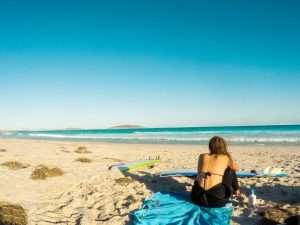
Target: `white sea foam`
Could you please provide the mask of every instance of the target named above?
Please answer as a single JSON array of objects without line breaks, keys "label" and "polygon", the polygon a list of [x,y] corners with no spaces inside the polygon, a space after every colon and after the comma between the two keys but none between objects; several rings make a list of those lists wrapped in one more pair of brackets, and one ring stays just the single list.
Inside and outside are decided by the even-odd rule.
[{"label": "white sea foam", "polygon": [[77,139],[75,138],[82,139],[96,139],[100,138],[99,136],[85,135],[68,135],[52,134],[45,134],[33,133],[35,134],[30,133],[29,136],[36,137],[54,138],[67,139]]},{"label": "white sea foam", "polygon": [[[145,135],[123,134],[114,135],[110,134],[102,134],[92,135],[88,134],[72,135],[52,134],[34,133],[30,133],[29,136],[35,137],[39,137],[59,139],[82,139],[115,140],[135,140],[148,141],[146,140],[153,141],[162,141],[189,142],[187,141],[194,142],[198,142],[209,141],[211,137],[206,136],[202,137],[190,137],[186,134],[183,136],[177,134],[173,136],[169,135],[156,134],[152,133],[149,135],[143,134]],[[237,143],[300,143],[300,137],[229,137],[225,138],[230,142]]]},{"label": "white sea foam", "polygon": [[250,138],[248,137],[236,137],[234,138],[229,138],[229,141],[234,142],[261,142],[265,143],[270,142],[277,142],[275,143],[282,142],[288,142],[293,143],[300,142],[300,138],[280,137],[282,138],[270,137],[261,138],[255,137]]}]

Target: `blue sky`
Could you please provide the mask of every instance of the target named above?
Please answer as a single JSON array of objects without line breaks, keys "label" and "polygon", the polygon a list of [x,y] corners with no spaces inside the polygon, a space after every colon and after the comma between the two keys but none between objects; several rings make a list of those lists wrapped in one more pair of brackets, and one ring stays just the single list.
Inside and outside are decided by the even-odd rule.
[{"label": "blue sky", "polygon": [[168,1],[164,0],[110,1],[13,1],[0,1],[0,129],[55,129],[69,127],[94,128],[104,128],[121,124],[138,124],[150,127],[267,124],[300,124],[300,1],[261,0],[253,1]]}]

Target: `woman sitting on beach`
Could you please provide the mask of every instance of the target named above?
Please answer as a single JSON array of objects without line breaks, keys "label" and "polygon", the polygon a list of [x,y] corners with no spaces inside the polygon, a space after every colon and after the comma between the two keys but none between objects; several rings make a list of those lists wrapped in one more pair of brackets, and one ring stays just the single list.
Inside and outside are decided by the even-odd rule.
[{"label": "woman sitting on beach", "polygon": [[209,142],[209,154],[202,154],[199,156],[198,167],[198,174],[193,186],[191,196],[193,203],[198,205],[202,207],[221,207],[225,206],[228,202],[229,198],[232,194],[232,189],[236,195],[240,194],[238,182],[235,171],[238,170],[238,166],[234,163],[230,155],[227,150],[226,144],[223,138],[216,136],[211,138]]}]

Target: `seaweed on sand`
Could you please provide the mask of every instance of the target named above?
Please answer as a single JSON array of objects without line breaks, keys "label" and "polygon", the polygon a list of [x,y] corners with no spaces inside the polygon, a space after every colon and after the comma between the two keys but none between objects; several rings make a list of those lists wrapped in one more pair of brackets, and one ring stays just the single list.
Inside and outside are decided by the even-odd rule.
[{"label": "seaweed on sand", "polygon": [[60,176],[64,174],[64,173],[60,168],[56,167],[52,168],[48,168],[47,166],[41,164],[36,167],[31,176],[31,179],[38,180],[43,180],[50,177]]},{"label": "seaweed on sand", "polygon": [[80,146],[77,148],[78,149],[73,152],[81,154],[87,153],[91,153],[91,151],[88,151],[86,147],[84,146]]},{"label": "seaweed on sand", "polygon": [[30,165],[26,164],[24,164],[20,162],[12,161],[8,161],[3,163],[0,165],[5,166],[12,170],[17,170],[21,169],[26,168]]},{"label": "seaweed on sand", "polygon": [[19,205],[13,204],[6,202],[0,202],[0,224],[3,225],[27,225],[27,215],[23,207]]},{"label": "seaweed on sand", "polygon": [[129,183],[133,183],[135,181],[133,179],[126,177],[121,177],[123,178],[119,178],[115,180],[117,184],[119,184],[123,186],[127,186]]},{"label": "seaweed on sand", "polygon": [[90,163],[93,161],[91,159],[83,157],[78,157],[80,158],[77,158],[74,160],[80,162],[85,163]]}]

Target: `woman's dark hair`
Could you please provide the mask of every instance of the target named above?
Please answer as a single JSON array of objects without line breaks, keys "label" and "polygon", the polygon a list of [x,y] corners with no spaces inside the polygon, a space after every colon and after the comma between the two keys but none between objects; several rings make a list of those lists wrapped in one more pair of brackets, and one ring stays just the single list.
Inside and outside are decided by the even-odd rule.
[{"label": "woman's dark hair", "polygon": [[225,141],[222,137],[216,136],[215,136],[211,138],[209,142],[209,146],[210,154],[219,154],[226,155],[229,159],[229,165],[231,166],[233,165],[233,161],[231,156],[227,149],[227,146]]}]

